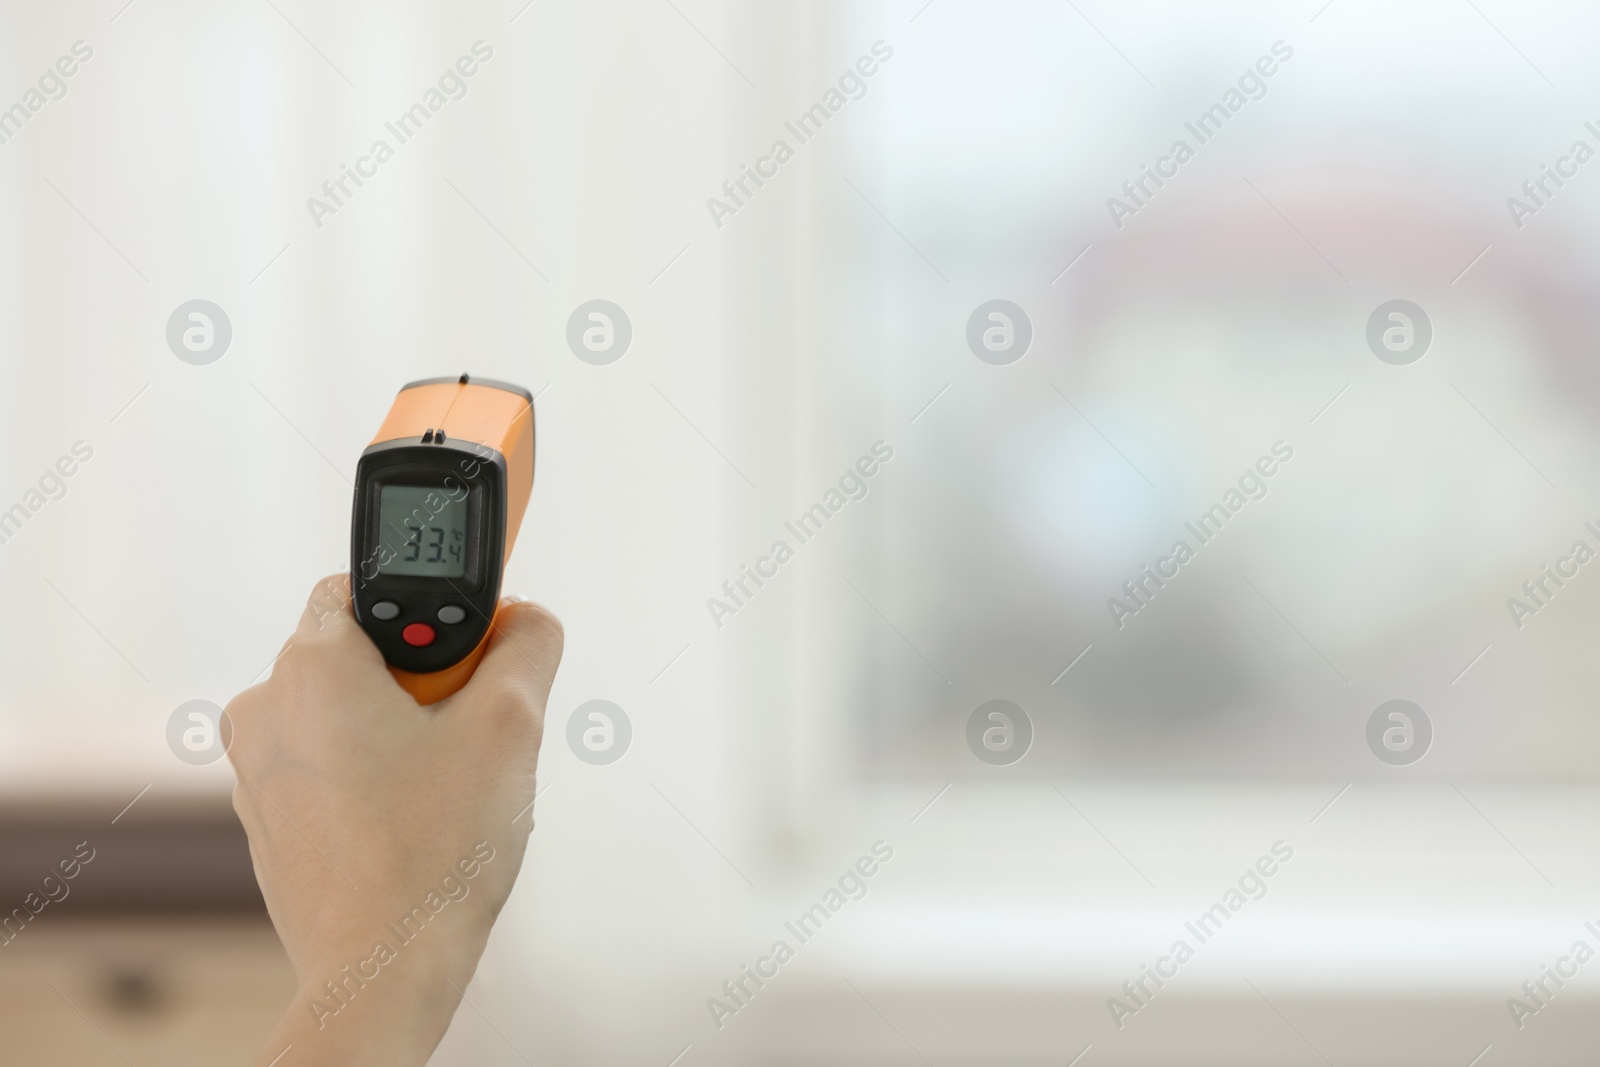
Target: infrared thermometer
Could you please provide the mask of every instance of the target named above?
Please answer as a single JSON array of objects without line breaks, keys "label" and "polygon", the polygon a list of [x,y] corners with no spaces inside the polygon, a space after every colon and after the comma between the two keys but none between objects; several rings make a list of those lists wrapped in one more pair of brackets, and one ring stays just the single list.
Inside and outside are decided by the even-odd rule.
[{"label": "infrared thermometer", "polygon": [[353,503],[351,581],[355,617],[383,655],[396,681],[421,704],[432,704],[458,691],[470,678],[484,652],[499,603],[502,577],[531,494],[534,463],[534,418],[531,394],[520,386],[463,376],[429,379],[405,385],[358,463]]}]

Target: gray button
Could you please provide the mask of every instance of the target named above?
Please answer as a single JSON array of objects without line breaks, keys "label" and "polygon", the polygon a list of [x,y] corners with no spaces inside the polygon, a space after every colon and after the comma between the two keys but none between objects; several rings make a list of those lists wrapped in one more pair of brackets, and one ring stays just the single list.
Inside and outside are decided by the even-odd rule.
[{"label": "gray button", "polygon": [[437,617],[440,622],[450,625],[458,624],[466,618],[467,613],[465,609],[458,605],[451,604],[440,608],[437,613]]},{"label": "gray button", "polygon": [[371,617],[384,622],[395,618],[400,614],[400,606],[393,601],[383,600],[372,605],[370,609]]}]

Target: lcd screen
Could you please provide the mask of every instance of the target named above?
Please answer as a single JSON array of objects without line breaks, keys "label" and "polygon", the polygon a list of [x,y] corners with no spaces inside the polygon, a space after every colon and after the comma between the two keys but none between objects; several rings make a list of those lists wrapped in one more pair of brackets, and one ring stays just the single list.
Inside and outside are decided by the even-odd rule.
[{"label": "lcd screen", "polygon": [[466,569],[468,498],[463,492],[454,500],[442,490],[423,486],[384,485],[380,493],[379,539],[386,551],[379,553],[379,573],[392,575],[455,578],[463,577]]}]

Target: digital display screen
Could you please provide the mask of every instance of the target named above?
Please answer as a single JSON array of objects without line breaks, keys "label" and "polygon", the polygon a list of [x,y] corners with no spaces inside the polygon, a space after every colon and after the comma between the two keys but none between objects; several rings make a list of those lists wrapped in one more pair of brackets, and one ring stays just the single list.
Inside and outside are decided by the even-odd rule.
[{"label": "digital display screen", "polygon": [[465,575],[466,565],[468,514],[468,495],[459,491],[453,496],[441,489],[423,486],[385,485],[380,490],[379,536],[380,546],[378,573],[390,575],[459,578]]}]

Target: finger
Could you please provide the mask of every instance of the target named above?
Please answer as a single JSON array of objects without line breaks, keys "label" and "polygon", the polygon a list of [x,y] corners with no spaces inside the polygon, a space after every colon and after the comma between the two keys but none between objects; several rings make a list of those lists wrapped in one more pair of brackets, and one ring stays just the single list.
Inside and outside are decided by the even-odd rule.
[{"label": "finger", "polygon": [[562,654],[564,636],[560,622],[544,608],[531,602],[508,598],[502,601],[492,628],[487,651],[464,692],[502,688],[524,691],[541,702],[547,697]]}]

